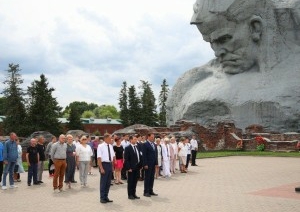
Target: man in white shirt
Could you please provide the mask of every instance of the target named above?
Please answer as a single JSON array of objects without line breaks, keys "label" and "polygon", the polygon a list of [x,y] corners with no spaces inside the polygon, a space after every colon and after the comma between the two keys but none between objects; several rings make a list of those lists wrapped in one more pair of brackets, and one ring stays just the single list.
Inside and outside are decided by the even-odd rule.
[{"label": "man in white shirt", "polygon": [[193,135],[191,141],[190,140],[191,148],[191,162],[192,160],[191,166],[197,166],[196,162],[195,162],[198,149],[198,142],[195,137],[195,135]]},{"label": "man in white shirt", "polygon": [[113,148],[111,144],[111,135],[107,133],[107,134],[104,135],[104,142],[98,146],[97,150],[97,154],[99,169],[101,175],[100,182],[100,202],[103,203],[107,203],[114,202],[108,198],[108,195],[111,183],[112,173],[112,169],[115,159],[115,154]]},{"label": "man in white shirt", "polygon": [[[125,150],[125,148],[129,145],[130,145],[129,139],[129,135],[125,134],[123,137],[123,141],[122,139],[121,144],[122,145],[124,150]],[[121,171],[121,179],[123,180],[127,180],[126,171],[124,164],[123,163],[123,167]]]}]

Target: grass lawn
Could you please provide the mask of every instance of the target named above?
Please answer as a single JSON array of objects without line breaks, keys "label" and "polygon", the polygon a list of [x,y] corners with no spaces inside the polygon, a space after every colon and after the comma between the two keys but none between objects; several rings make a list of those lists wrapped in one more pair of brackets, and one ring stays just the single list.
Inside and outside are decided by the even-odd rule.
[{"label": "grass lawn", "polygon": [[[27,162],[24,162],[22,163],[25,171],[28,171],[28,167]],[[48,160],[46,161],[44,161],[44,170],[48,170]]]},{"label": "grass lawn", "polygon": [[197,157],[198,159],[207,158],[221,157],[234,156],[256,156],[275,157],[300,157],[300,153],[298,152],[277,152],[259,151],[212,151],[210,152],[199,152],[197,153]]}]

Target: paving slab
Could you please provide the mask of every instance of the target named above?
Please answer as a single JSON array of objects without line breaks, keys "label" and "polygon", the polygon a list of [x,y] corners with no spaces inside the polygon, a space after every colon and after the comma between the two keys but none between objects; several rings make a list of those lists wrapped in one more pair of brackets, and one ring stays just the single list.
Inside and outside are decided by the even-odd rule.
[{"label": "paving slab", "polygon": [[[0,190],[0,211],[44,212],[89,211],[134,212],[132,211],[145,212],[152,211],[159,212],[180,212],[185,211],[196,212],[290,212],[300,211],[300,193],[295,192],[295,187],[300,187],[300,158],[270,157],[259,157],[235,156],[233,157],[228,157],[204,159],[197,160],[198,166],[189,167],[189,172],[186,174],[177,173],[170,178],[160,178],[155,181],[154,190],[159,196],[147,198],[143,196],[143,182],[139,181],[137,188],[137,195],[142,198],[139,200],[129,200],[127,197],[127,184],[112,186],[108,197],[113,200],[113,203],[101,204],[99,200],[99,188],[100,176],[96,169],[93,169],[95,176],[88,175],[88,188],[81,188],[80,183],[73,184],[71,189],[64,188],[67,191],[60,193],[53,193],[52,186],[52,179],[48,177],[47,171],[44,171],[43,178],[44,184],[37,186],[32,186],[28,187],[26,181],[27,173],[21,174],[21,178],[22,182],[15,184],[19,186],[17,189]],[[78,171],[75,172],[76,179],[79,183]]]}]

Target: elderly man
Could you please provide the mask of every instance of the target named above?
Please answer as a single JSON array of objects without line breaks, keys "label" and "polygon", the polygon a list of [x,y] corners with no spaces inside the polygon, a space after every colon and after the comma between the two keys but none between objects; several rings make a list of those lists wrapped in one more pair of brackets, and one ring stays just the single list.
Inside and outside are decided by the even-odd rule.
[{"label": "elderly man", "polygon": [[14,185],[13,174],[15,165],[17,161],[18,155],[18,153],[16,141],[17,135],[13,132],[10,133],[10,138],[5,142],[3,152],[3,163],[5,164],[3,176],[2,189],[5,190],[7,189],[6,182],[7,175],[9,174],[9,178],[10,188],[12,189],[17,187],[18,186]]},{"label": "elderly man", "polygon": [[[62,192],[63,190],[63,181],[67,164],[66,161],[66,156],[67,144],[65,143],[66,137],[65,135],[61,134],[59,137],[59,141],[56,143],[52,145],[51,152],[51,157],[53,161],[55,167],[55,171],[53,179],[53,184],[54,192]],[[59,179],[59,185],[58,182],[57,182]]]},{"label": "elderly man", "polygon": [[298,129],[300,110],[298,104],[300,100],[299,89],[300,68],[299,28],[300,24],[299,7],[299,0],[288,1],[289,4],[281,1],[253,0],[197,0],[194,6],[194,14],[190,23],[196,25],[204,40],[210,43],[211,47],[217,57],[204,66],[195,68],[185,73],[173,87],[167,102],[167,118],[168,124],[172,124],[181,119],[191,120],[206,125],[222,121],[234,121],[241,129],[253,124],[260,124],[271,130],[294,130]]}]

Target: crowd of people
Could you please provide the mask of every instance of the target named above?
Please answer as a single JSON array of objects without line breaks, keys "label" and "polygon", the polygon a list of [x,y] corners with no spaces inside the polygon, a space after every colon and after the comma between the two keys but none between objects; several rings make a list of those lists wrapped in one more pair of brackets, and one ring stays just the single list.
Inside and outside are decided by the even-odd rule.
[{"label": "crowd of people", "polygon": [[[109,203],[113,201],[108,198],[110,186],[124,184],[123,181],[127,180],[127,188],[128,200],[141,199],[136,193],[137,181],[144,181],[144,191],[143,195],[146,197],[157,196],[153,189],[154,185],[154,179],[160,178],[169,178],[177,172],[177,170],[181,173],[187,173],[190,162],[192,166],[197,166],[196,161],[196,156],[198,149],[198,143],[194,135],[191,139],[182,137],[177,142],[176,138],[170,135],[149,133],[147,136],[137,134],[120,136],[107,134],[103,135],[103,140],[97,136],[92,140],[89,135],[75,136],[61,134],[57,139],[54,135],[49,143],[45,146],[45,138],[41,136],[31,139],[26,151],[26,161],[28,166],[27,181],[28,186],[35,185],[39,185],[43,183],[42,178],[46,159],[48,159],[48,167],[49,177],[53,178],[53,191],[57,193],[64,191],[63,187],[65,182],[66,187],[71,188],[72,183],[78,183],[75,179],[75,171],[79,169],[79,179],[81,187],[87,187],[88,181],[88,175],[93,175],[92,171],[92,167],[99,168],[100,176],[100,203]],[[16,188],[15,182],[20,182],[20,173],[24,173],[24,168],[22,162],[22,149],[16,133],[11,132],[8,140],[3,145],[0,141],[0,181],[3,191],[8,188],[6,181],[7,175],[9,175],[9,188],[13,189]]]}]

